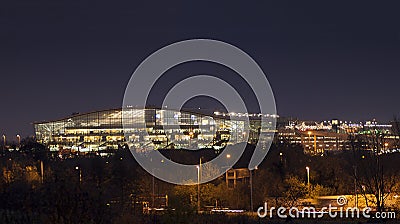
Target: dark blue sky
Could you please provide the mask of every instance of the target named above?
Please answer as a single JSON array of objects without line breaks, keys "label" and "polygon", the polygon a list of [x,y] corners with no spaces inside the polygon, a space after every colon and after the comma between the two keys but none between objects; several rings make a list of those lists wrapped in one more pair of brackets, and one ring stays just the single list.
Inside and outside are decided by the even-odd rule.
[{"label": "dark blue sky", "polygon": [[[267,1],[234,3],[230,1],[175,1],[93,1],[16,0],[3,2],[0,6],[0,133],[30,135],[34,133],[31,122],[59,118],[75,112],[83,112],[120,106],[125,88],[133,70],[142,60],[154,51],[168,44],[181,40],[195,38],[209,38],[221,40],[236,45],[252,56],[261,66],[268,77],[276,97],[278,113],[284,116],[295,116],[300,118],[321,120],[335,117],[346,120],[358,120],[374,118],[385,121],[392,119],[394,114],[400,114],[399,94],[400,72],[400,3],[396,1]],[[178,75],[170,74],[170,80],[178,79]]]}]

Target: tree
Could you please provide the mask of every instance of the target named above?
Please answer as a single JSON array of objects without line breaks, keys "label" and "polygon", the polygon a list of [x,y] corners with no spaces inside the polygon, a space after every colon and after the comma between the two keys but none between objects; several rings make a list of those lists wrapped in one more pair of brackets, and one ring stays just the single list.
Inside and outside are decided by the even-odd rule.
[{"label": "tree", "polygon": [[176,213],[181,214],[191,214],[195,212],[197,208],[197,186],[195,185],[178,185],[173,188],[173,190],[172,194],[170,198],[170,203],[171,207],[176,209]]},{"label": "tree", "polygon": [[291,176],[284,180],[285,186],[285,190],[284,194],[286,202],[288,205],[288,207],[293,207],[296,203],[300,199],[306,196],[308,191],[308,189],[305,183],[298,178],[294,176]]},{"label": "tree", "polygon": [[312,198],[316,198],[320,196],[333,195],[335,192],[335,190],[331,188],[323,186],[324,185],[317,184],[316,185],[312,185],[311,188],[310,195]]},{"label": "tree", "polygon": [[[390,193],[394,188],[398,177],[396,169],[390,169],[384,160],[388,159],[385,154],[383,154],[385,142],[385,134],[374,130],[373,134],[364,135],[362,140],[358,136],[358,142],[362,142],[370,149],[366,153],[354,145],[352,146],[355,158],[355,170],[354,175],[358,189],[363,196],[366,202],[366,207],[370,203],[376,207],[377,211],[385,211],[385,203]],[[367,196],[371,193],[375,198],[372,200]]]}]

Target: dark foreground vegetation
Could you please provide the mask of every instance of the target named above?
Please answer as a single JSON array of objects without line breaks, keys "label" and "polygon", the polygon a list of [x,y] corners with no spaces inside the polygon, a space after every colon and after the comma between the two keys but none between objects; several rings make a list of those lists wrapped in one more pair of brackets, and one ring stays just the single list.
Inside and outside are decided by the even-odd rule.
[{"label": "dark foreground vegetation", "polygon": [[[200,188],[200,201],[202,214],[197,214],[197,186],[177,186],[160,181],[145,172],[136,162],[128,150],[121,148],[111,157],[89,156],[79,156],[72,158],[60,158],[57,154],[51,153],[43,146],[27,140],[18,151],[3,151],[0,158],[1,175],[0,182],[0,223],[180,223],[275,223],[341,223],[337,220],[280,220],[258,219],[255,214],[247,215],[212,214],[207,211],[214,207],[251,210],[250,195],[250,186],[248,181],[238,182],[234,188],[227,186],[225,179],[221,177],[210,183],[202,184]],[[265,160],[253,173],[253,207],[254,211],[267,200],[277,206],[294,206],[303,198],[313,198],[325,195],[338,195],[353,194],[356,188],[359,195],[371,194],[377,197],[369,203],[376,211],[397,210],[396,205],[386,203],[386,195],[399,192],[398,170],[400,159],[400,154],[396,153],[379,155],[370,151],[358,150],[356,143],[353,150],[315,156],[303,153],[303,147],[281,143],[273,145]],[[163,152],[174,158],[187,158],[187,164],[198,160],[198,154],[191,155],[182,150]],[[306,166],[310,167],[310,189],[307,185]],[[250,157],[253,147],[249,145],[243,157]],[[153,212],[146,209],[152,207],[165,209],[163,211]],[[211,159],[212,155],[207,151],[203,156],[204,160]],[[356,223],[361,220],[347,220],[342,223]]]}]

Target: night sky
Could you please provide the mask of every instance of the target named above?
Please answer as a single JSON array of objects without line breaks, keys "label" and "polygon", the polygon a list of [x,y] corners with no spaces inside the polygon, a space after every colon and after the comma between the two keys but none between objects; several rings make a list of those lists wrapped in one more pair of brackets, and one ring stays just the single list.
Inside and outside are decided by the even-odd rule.
[{"label": "night sky", "polygon": [[[0,3],[0,134],[14,135],[18,133],[24,136],[33,134],[32,122],[62,118],[73,113],[120,107],[126,85],[133,71],[140,62],[154,51],[173,42],[195,38],[208,38],[220,40],[237,46],[253,57],[266,73],[274,92],[277,103],[278,114],[306,119],[321,120],[335,118],[346,120],[362,120],[375,118],[387,122],[400,113],[399,93],[400,71],[400,1],[277,1],[273,3],[268,1],[243,1],[239,4],[232,1],[183,1],[179,2],[165,1],[100,1],[8,0]],[[182,69],[185,74],[198,73],[199,69],[214,70],[197,65]],[[182,75],[169,72],[166,83],[177,82]],[[223,69],[217,68],[218,74],[224,76]]]}]

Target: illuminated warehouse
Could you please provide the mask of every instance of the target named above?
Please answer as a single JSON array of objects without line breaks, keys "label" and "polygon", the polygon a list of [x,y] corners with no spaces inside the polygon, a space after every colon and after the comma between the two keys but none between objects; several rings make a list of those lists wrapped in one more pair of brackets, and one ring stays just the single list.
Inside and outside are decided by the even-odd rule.
[{"label": "illuminated warehouse", "polygon": [[[233,113],[227,114],[215,112],[211,115],[189,112],[185,112],[163,109],[145,109],[129,108],[127,109],[113,109],[73,115],[62,119],[51,121],[34,123],[35,133],[38,142],[46,145],[53,151],[66,150],[74,152],[111,152],[120,147],[126,147],[140,149],[153,148],[211,148],[218,149],[225,146],[228,142],[232,144],[249,141],[255,142],[260,132],[275,132],[275,121],[276,115],[248,114]],[[268,118],[267,127],[260,128],[260,116]],[[246,125],[245,118],[249,118],[250,124]]]}]

